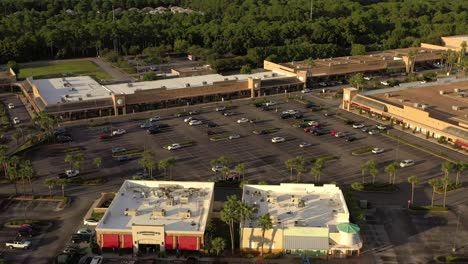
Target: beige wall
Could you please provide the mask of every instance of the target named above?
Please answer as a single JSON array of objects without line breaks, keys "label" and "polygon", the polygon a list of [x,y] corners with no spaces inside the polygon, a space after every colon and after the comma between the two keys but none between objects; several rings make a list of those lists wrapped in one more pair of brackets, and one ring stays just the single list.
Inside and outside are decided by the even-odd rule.
[{"label": "beige wall", "polygon": [[[240,249],[249,249],[257,251],[260,251],[261,249],[260,245],[262,240],[262,232],[261,228],[242,228]],[[264,252],[268,252],[283,251],[283,229],[275,229],[266,230],[265,235],[265,240]]]},{"label": "beige wall", "polygon": [[145,225],[140,226],[136,225],[132,225],[132,237],[133,241],[138,243],[139,244],[155,244],[164,245],[165,237],[165,229],[164,225],[158,225],[160,226],[152,225],[151,226]]},{"label": "beige wall", "polygon": [[463,39],[454,37],[443,37],[441,38],[444,45],[452,49],[459,51],[461,48],[461,44],[463,41]]},{"label": "beige wall", "polygon": [[288,75],[294,74],[296,70],[276,63],[264,60],[264,69],[267,70],[274,71]]}]

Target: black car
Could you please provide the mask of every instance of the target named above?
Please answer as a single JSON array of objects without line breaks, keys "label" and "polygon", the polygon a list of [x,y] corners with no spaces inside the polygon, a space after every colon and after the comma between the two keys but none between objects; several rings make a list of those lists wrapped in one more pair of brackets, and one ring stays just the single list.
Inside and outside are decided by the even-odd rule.
[{"label": "black car", "polygon": [[262,106],[262,111],[269,111],[270,109],[270,107],[268,106]]},{"label": "black car", "polygon": [[231,116],[235,114],[234,112],[227,111],[222,114],[225,116]]},{"label": "black car", "polygon": [[154,126],[153,126],[151,127],[147,130],[148,135],[149,134],[155,134],[161,132],[161,131],[158,127]]},{"label": "black car", "polygon": [[64,135],[59,135],[57,136],[56,137],[56,141],[59,143],[64,143],[73,141],[73,140],[70,136]]},{"label": "black car", "polygon": [[314,129],[311,133],[316,136],[320,136],[321,135],[327,134],[327,131],[320,129]]},{"label": "black car", "polygon": [[60,128],[56,128],[53,133],[54,136],[62,135],[67,133],[66,129],[62,127],[58,127]]},{"label": "black car", "polygon": [[345,141],[346,139],[346,142],[352,142],[356,140],[357,138],[353,136],[348,136],[350,137],[346,137]]},{"label": "black car", "polygon": [[90,239],[90,235],[84,234],[73,234],[71,237],[70,241],[74,244],[82,243],[83,242],[88,243]]},{"label": "black car", "polygon": [[208,122],[207,124],[206,122],[206,126],[209,128],[213,128],[219,126],[217,124],[212,122]]},{"label": "black car", "polygon": [[291,117],[291,115],[286,113],[282,113],[280,117],[282,118],[280,119],[287,119]]},{"label": "black car", "polygon": [[164,123],[157,123],[159,124],[154,124],[150,127],[154,127],[160,129],[169,127],[169,125]]},{"label": "black car", "polygon": [[299,112],[295,114],[294,117],[295,119],[299,119],[303,118],[303,113],[301,112]]},{"label": "black car", "polygon": [[18,236],[23,238],[30,237],[28,238],[33,237],[34,233],[33,229],[31,228],[20,228],[18,231]]}]

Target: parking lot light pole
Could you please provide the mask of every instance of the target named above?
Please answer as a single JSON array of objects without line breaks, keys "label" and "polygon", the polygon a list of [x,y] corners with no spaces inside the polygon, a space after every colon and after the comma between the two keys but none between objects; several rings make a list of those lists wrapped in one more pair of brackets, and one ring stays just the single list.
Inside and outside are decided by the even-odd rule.
[{"label": "parking lot light pole", "polygon": [[456,240],[459,228],[460,220],[461,214],[462,216],[463,211],[459,210],[461,211],[458,211],[457,222],[456,229],[455,233],[453,237],[453,241],[452,252],[455,253],[457,249],[456,244],[457,241]]}]

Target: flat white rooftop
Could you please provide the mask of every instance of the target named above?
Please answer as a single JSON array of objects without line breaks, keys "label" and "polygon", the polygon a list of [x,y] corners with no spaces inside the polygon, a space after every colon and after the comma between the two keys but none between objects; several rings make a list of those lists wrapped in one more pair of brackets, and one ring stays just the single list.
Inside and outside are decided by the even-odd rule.
[{"label": "flat white rooftop", "polygon": [[[322,186],[316,186],[313,184],[303,184],[283,183],[279,185],[245,185],[243,191],[243,201],[254,208],[255,216],[260,216],[269,213],[273,221],[274,228],[309,227],[327,227],[336,225],[343,222],[349,222],[349,213],[341,190],[337,186],[330,184]],[[243,227],[250,227],[254,228],[258,227],[255,221],[246,221]]]},{"label": "flat white rooftop", "polygon": [[110,98],[110,91],[90,77],[88,76],[78,76],[76,77],[69,77],[46,79],[32,80],[32,81],[38,89],[41,96],[45,101],[45,105],[50,105],[70,102],[74,102],[107,98]]},{"label": "flat white rooftop", "polygon": [[117,94],[133,94],[137,90],[143,90],[163,88],[164,87],[169,90],[176,89],[194,87],[198,87],[206,85],[211,85],[215,82],[219,82],[227,80],[231,80],[246,81],[249,77],[253,78],[268,79],[281,78],[286,76],[286,75],[274,72],[259,72],[261,73],[247,74],[242,74],[225,76],[218,74],[214,74],[168,79],[153,81],[138,82],[132,83],[129,87],[128,83],[111,85],[105,86]]},{"label": "flat white rooftop", "polygon": [[[194,232],[204,232],[209,213],[210,213],[213,194],[214,183],[210,182],[190,182],[168,181],[143,181],[127,180],[122,185],[97,228],[104,232],[107,229],[119,230],[123,231],[132,229],[132,224],[141,225],[164,225],[166,231]],[[165,211],[164,215],[160,215],[161,211]],[[186,215],[189,210],[191,215]]]}]

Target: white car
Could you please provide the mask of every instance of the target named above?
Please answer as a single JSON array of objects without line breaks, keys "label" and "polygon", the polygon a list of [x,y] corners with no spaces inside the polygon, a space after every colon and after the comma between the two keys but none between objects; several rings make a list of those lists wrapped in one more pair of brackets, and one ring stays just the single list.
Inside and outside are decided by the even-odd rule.
[{"label": "white car", "polygon": [[221,111],[225,111],[226,109],[226,107],[224,106],[220,106],[216,108],[215,111],[220,112]]},{"label": "white car", "polygon": [[194,118],[190,117],[188,117],[184,119],[185,124],[186,123],[189,122]]},{"label": "white car", "polygon": [[282,114],[286,114],[293,115],[297,114],[299,111],[297,110],[286,110],[282,112]]},{"label": "white car", "polygon": [[380,83],[383,85],[388,86],[389,85],[388,81],[381,81]]},{"label": "white car", "polygon": [[170,145],[166,148],[169,150],[175,150],[181,148],[181,145],[177,143],[174,143]]},{"label": "white car", "polygon": [[377,124],[376,127],[377,129],[384,130],[388,128],[386,126],[381,124]]},{"label": "white car", "polygon": [[126,130],[122,129],[119,129],[112,131],[112,134],[113,136],[122,135],[126,133]]},{"label": "white car", "polygon": [[212,171],[215,172],[219,172],[226,168],[225,166],[221,165],[217,165],[213,167],[212,166]]},{"label": "white car", "polygon": [[310,126],[318,126],[319,124],[319,122],[317,121],[309,121],[308,124]]},{"label": "white car", "polygon": [[243,123],[249,122],[249,119],[245,118],[242,118],[238,120],[237,121],[238,124]]},{"label": "white car", "polygon": [[353,128],[358,129],[363,128],[365,125],[361,123],[355,123],[357,124],[353,124]]},{"label": "white car", "polygon": [[372,153],[377,154],[384,152],[384,149],[378,148],[373,148],[372,151]]},{"label": "white car", "polygon": [[162,118],[159,116],[155,116],[151,118],[150,117],[149,122],[155,122],[160,120]]},{"label": "white car", "polygon": [[337,132],[335,135],[335,137],[340,138],[346,136],[347,133],[345,132]]},{"label": "white car", "polygon": [[75,233],[79,234],[83,234],[92,235],[96,232],[95,231],[87,228],[81,228]]},{"label": "white car", "polygon": [[312,91],[312,90],[307,88],[305,89],[304,89],[300,92],[303,93],[308,93]]},{"label": "white car", "polygon": [[83,224],[87,226],[97,226],[99,222],[99,220],[92,218],[87,218],[89,219],[84,219]]},{"label": "white car", "polygon": [[13,119],[13,123],[15,124],[19,124],[21,122],[19,118],[18,117],[14,117]]},{"label": "white car", "polygon": [[327,83],[323,82],[319,82],[319,85],[323,87],[326,87],[327,85]]},{"label": "white car", "polygon": [[276,102],[272,101],[267,101],[269,102],[265,102],[264,105],[267,106],[271,106],[276,105]]},{"label": "white car", "polygon": [[286,138],[280,137],[275,137],[271,139],[272,143],[279,143],[287,141],[284,139]]},{"label": "white car", "polygon": [[364,80],[369,81],[373,78],[372,77],[366,76],[365,75]]},{"label": "white car", "polygon": [[199,120],[195,120],[193,118],[189,123],[190,127],[191,126],[201,125],[202,123],[203,122]]},{"label": "white car", "polygon": [[311,144],[306,142],[303,142],[298,145],[300,146],[298,147],[303,148],[311,146]]},{"label": "white car", "polygon": [[425,80],[420,81],[421,84],[424,84],[428,82]]},{"label": "white car", "polygon": [[229,138],[230,140],[240,138],[240,135],[238,134],[233,134],[235,135],[230,135]]},{"label": "white car", "polygon": [[400,162],[400,167],[402,168],[411,166],[415,164],[416,163],[412,160],[404,160]]},{"label": "white car", "polygon": [[13,103],[9,103],[8,106],[9,109],[13,109],[14,108],[14,104]]},{"label": "white car", "polygon": [[79,174],[79,170],[73,170],[69,169],[71,170],[66,170],[65,172],[66,176],[70,178],[70,177],[74,177],[78,175]]},{"label": "white car", "polygon": [[368,131],[368,134],[373,135],[379,134],[380,132],[380,131],[376,129],[371,129],[373,130]]}]

